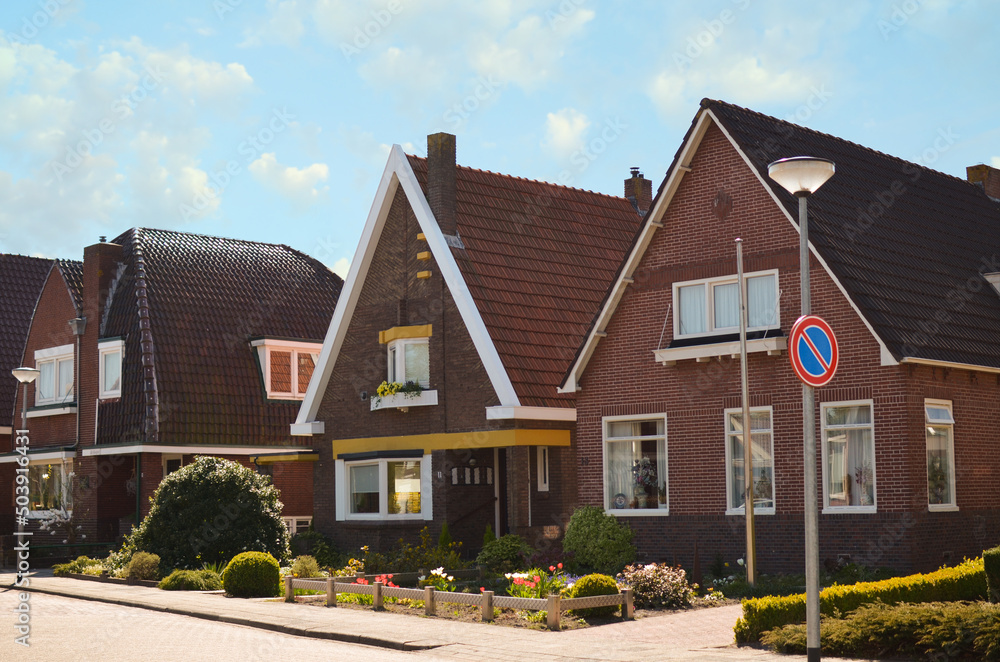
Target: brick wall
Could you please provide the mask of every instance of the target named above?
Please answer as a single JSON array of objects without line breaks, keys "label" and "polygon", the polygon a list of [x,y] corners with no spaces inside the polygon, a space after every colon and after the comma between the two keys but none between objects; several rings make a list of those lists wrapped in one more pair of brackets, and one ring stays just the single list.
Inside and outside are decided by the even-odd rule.
[{"label": "brick wall", "polygon": [[[743,517],[726,517],[724,409],[740,406],[739,358],[725,357],[701,364],[689,359],[668,367],[654,363],[653,354],[672,303],[672,282],[736,274],[734,238],[743,238],[746,271],[779,269],[781,329],[787,334],[799,313],[798,234],[718,129],[710,128],[659,229],[636,273],[636,282],[625,294],[582,379],[578,402],[579,500],[585,504],[603,505],[602,417],[623,414],[666,413],[670,515],[666,517],[629,517],[642,555],[653,560],[676,560],[692,567],[697,543],[699,562],[708,564],[720,552],[730,561],[744,553]],[[986,451],[999,437],[995,402],[1000,390],[994,377],[972,379],[967,372],[952,376],[956,415],[963,411],[963,425],[955,424],[961,513],[927,513],[923,397],[943,391],[919,369],[880,366],[879,345],[826,272],[814,258],[810,264],[813,311],[831,323],[840,343],[840,367],[832,383],[816,391],[818,440],[820,403],[861,399],[874,400],[878,514],[821,515],[821,557],[835,560],[840,553],[905,570],[939,565],[945,550],[957,557],[981,552],[982,545],[965,534],[939,540],[941,531],[956,532],[977,522],[984,532],[996,518],[996,510],[980,511],[975,504],[996,504],[1000,495],[986,476],[1000,472],[997,456]],[[801,571],[802,463],[801,387],[788,364],[787,353],[774,357],[754,352],[748,362],[752,406],[772,406],[776,515],[757,517],[757,546],[761,570]],[[711,202],[721,188],[733,198],[732,212],[722,223],[711,213]],[[667,320],[661,348],[673,340],[672,319]],[[817,463],[822,508],[822,458]]]}]

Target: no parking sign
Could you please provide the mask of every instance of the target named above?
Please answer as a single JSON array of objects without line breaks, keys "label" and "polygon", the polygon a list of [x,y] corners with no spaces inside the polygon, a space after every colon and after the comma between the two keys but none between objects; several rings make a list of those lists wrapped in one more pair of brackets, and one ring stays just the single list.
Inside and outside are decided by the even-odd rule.
[{"label": "no parking sign", "polygon": [[823,386],[833,378],[838,364],[839,352],[837,341],[831,328],[826,321],[816,315],[806,315],[799,318],[792,327],[789,339],[789,354],[792,367],[796,374],[803,383],[815,387]]}]

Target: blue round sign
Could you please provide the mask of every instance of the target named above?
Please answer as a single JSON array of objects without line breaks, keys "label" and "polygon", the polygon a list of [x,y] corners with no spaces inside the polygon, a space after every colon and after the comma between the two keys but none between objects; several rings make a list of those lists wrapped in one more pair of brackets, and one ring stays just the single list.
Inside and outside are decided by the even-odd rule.
[{"label": "blue round sign", "polygon": [[833,378],[837,368],[839,357],[839,348],[834,334],[831,328],[822,318],[812,315],[807,315],[799,318],[793,326],[789,338],[789,354],[792,367],[799,379],[808,385],[815,387],[823,386]]}]

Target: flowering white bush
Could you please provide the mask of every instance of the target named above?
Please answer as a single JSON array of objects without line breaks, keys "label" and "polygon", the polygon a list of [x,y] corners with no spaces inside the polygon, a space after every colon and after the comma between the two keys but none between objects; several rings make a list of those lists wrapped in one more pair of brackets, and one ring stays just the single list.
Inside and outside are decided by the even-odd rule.
[{"label": "flowering white bush", "polygon": [[632,588],[635,606],[642,608],[675,608],[689,606],[694,593],[692,586],[688,583],[685,570],[679,567],[672,567],[665,564],[652,563],[647,565],[637,564],[626,566],[617,577],[618,582]]}]

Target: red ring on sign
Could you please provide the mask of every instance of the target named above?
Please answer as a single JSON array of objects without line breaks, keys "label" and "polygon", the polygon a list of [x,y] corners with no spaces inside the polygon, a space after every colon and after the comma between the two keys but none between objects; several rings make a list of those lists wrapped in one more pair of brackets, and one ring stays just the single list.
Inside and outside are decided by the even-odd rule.
[{"label": "red ring on sign", "polygon": [[[834,377],[839,361],[839,347],[832,329],[826,321],[816,315],[806,315],[800,317],[792,327],[789,338],[789,357],[793,370],[798,378],[804,383],[810,386],[819,387],[828,383]],[[824,369],[820,375],[811,374],[802,364],[799,347],[801,339],[809,350],[813,353]],[[831,348],[831,356],[828,363],[805,332],[815,327],[828,338]]]}]

